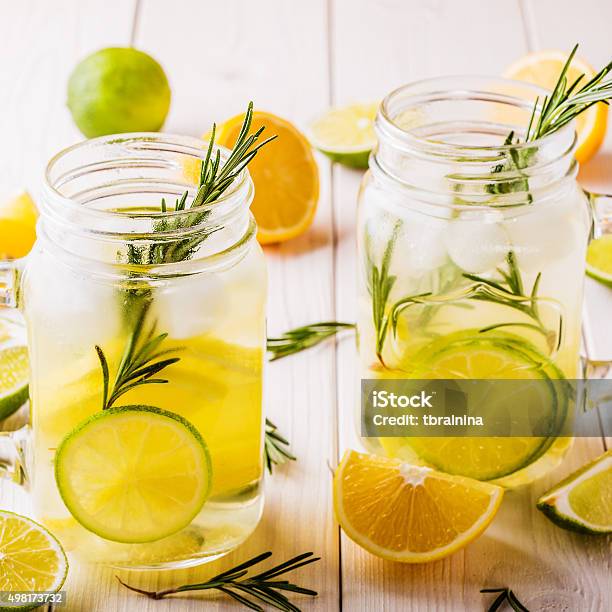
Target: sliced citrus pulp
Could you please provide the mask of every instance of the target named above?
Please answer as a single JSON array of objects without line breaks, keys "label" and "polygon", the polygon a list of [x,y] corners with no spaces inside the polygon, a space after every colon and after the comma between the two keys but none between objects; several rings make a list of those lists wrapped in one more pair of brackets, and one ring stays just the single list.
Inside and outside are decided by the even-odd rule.
[{"label": "sliced citrus pulp", "polygon": [[0,419],[6,418],[20,408],[28,398],[29,363],[27,348],[22,346],[10,346],[0,350]]},{"label": "sliced citrus pulp", "polygon": [[[568,56],[567,52],[559,50],[548,50],[532,53],[524,56],[509,67],[505,73],[506,77],[528,82],[550,90],[554,88],[560,74]],[[580,163],[588,161],[599,149],[605,137],[607,122],[608,106],[603,103],[598,103],[579,115],[576,120],[577,142],[575,156]],[[585,75],[581,83],[586,84],[596,73],[590,65],[578,57],[574,57],[567,73],[568,85],[572,84],[581,74]]]},{"label": "sliced citrus pulp", "polygon": [[587,274],[602,283],[612,287],[612,234],[606,234],[590,242],[587,252]]},{"label": "sliced citrus pulp", "polygon": [[376,143],[376,138],[374,130],[374,122],[380,103],[370,103],[368,104],[356,104],[330,109],[315,119],[310,126],[310,139],[315,147],[327,156],[333,161],[355,168],[367,169],[369,155]]},{"label": "sliced citrus pulp", "polygon": [[36,223],[38,215],[37,208],[28,193],[23,191],[0,201],[0,259],[14,259],[23,257],[29,253],[36,239]]},{"label": "sliced citrus pulp", "polygon": [[596,535],[612,533],[612,450],[609,450],[597,459],[572,474],[538,499],[537,506],[549,519],[562,528],[582,533]]},{"label": "sliced citrus pulp", "polygon": [[68,570],[68,563],[62,547],[56,538],[42,526],[28,518],[11,512],[0,510],[0,591],[15,592],[34,592],[39,591],[56,592],[63,586]]},{"label": "sliced citrus pulp", "polygon": [[[255,185],[255,195],[251,208],[258,225],[258,241],[263,244],[283,242],[304,233],[312,223],[316,212],[319,194],[319,183],[318,168],[307,139],[295,126],[288,121],[270,113],[262,111],[254,111],[251,130],[255,131],[265,126],[264,137],[278,136],[275,141],[262,149],[247,167]],[[236,141],[243,123],[244,115],[239,115],[230,119],[219,126],[216,138],[216,143],[231,149]]]},{"label": "sliced citrus pulp", "polygon": [[466,386],[464,393],[478,408],[478,413],[495,418],[499,415],[512,414],[519,423],[539,422],[550,436],[523,436],[491,437],[477,435],[435,437],[419,436],[404,438],[380,438],[381,444],[390,455],[403,457],[402,448],[406,446],[427,464],[450,474],[458,474],[480,480],[493,480],[512,474],[536,460],[547,450],[565,420],[567,408],[567,396],[560,394],[563,385],[545,384],[552,379],[563,379],[563,375],[553,364],[526,341],[512,334],[499,332],[481,333],[476,330],[467,330],[444,336],[427,345],[410,360],[409,378],[420,380],[436,379],[443,380],[456,379],[460,388],[462,380],[517,380],[516,396],[509,398],[487,393],[495,387],[485,387],[482,400],[474,396],[479,387]]},{"label": "sliced citrus pulp", "polygon": [[503,496],[503,488],[463,477],[444,474],[425,467],[412,465],[398,460],[348,450],[334,475],[334,504],[337,519],[346,534],[358,544],[373,554],[388,560],[415,563],[429,562],[448,556],[473,540],[485,530],[497,512]]},{"label": "sliced citrus pulp", "polygon": [[56,482],[63,501],[75,519],[87,529],[108,540],[130,543],[155,541],[174,533],[189,525],[201,509],[209,494],[212,478],[209,452],[199,432],[184,418],[174,413],[149,406],[127,406],[101,411],[75,428],[61,443],[56,453],[55,466]]}]

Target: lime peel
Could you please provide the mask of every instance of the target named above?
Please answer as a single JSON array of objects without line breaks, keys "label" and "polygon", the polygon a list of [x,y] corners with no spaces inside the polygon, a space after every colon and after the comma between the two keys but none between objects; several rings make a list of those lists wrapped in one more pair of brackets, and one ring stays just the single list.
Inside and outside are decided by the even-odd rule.
[{"label": "lime peel", "polygon": [[[537,508],[556,525],[568,530],[591,535],[603,535],[612,533],[612,449],[570,475],[538,499]],[[599,519],[597,523],[590,519],[595,518]]]},{"label": "lime peel", "polygon": [[[24,591],[23,584],[29,584],[32,591],[58,592],[64,584],[68,571],[68,562],[64,551],[59,541],[43,526],[29,518],[9,511],[0,510],[0,590],[19,592]],[[32,605],[10,608],[18,610],[27,610],[34,609]]]},{"label": "lime peel", "polygon": [[587,264],[586,268],[587,274],[596,280],[612,288],[612,234],[607,234],[590,242],[587,252]]},{"label": "lime peel", "polygon": [[[173,534],[188,526],[199,512],[209,496],[212,482],[211,460],[207,446],[197,429],[183,417],[175,413],[150,406],[132,405],[107,409],[88,418],[64,438],[57,451],[55,462],[55,476],[59,492],[66,506],[73,516],[83,527],[107,540],[128,543],[152,542]],[[105,470],[99,470],[101,459],[105,459]]]},{"label": "lime peel", "polygon": [[21,407],[28,399],[29,362],[27,348],[22,346],[11,346],[0,350],[0,420],[8,417]]}]

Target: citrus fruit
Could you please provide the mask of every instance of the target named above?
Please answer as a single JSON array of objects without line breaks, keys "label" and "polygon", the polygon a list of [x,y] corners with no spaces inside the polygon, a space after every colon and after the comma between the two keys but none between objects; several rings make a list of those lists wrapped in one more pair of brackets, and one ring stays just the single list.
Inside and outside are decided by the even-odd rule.
[{"label": "citrus fruit", "polygon": [[[53,592],[59,591],[65,580],[68,569],[67,558],[58,540],[42,526],[28,518],[11,512],[0,510],[0,592],[34,592],[38,591]],[[33,607],[25,605],[20,609],[30,609]]]},{"label": "citrus fruit", "polygon": [[591,241],[587,250],[587,263],[586,270],[588,275],[602,283],[612,287],[612,234],[607,234]]},{"label": "citrus fruit", "polygon": [[69,78],[67,103],[76,124],[83,134],[89,138],[116,133],[150,131],[158,131],[163,125],[169,109],[171,94],[167,78],[161,66],[149,55],[133,48],[105,48],[88,56],[77,65]]},{"label": "citrus fruit", "polygon": [[29,361],[27,348],[22,346],[13,346],[4,348],[0,350],[0,420],[8,417],[23,405],[28,398]]},{"label": "citrus fruit", "polygon": [[207,446],[197,430],[184,418],[174,413],[149,406],[126,406],[102,411],[75,428],[61,443],[56,453],[55,466],[56,481],[61,497],[75,519],[90,531],[108,540],[130,543],[155,541],[177,532],[188,525],[201,509],[209,494],[212,479],[210,458]]},{"label": "citrus fruit", "polygon": [[36,206],[27,192],[24,191],[5,198],[0,201],[0,259],[13,259],[23,257],[28,254],[36,239],[36,225],[38,214]]},{"label": "citrus fruit", "polygon": [[349,537],[372,554],[393,561],[419,563],[432,561],[448,556],[473,540],[485,530],[497,512],[503,496],[503,488],[463,477],[444,474],[426,467],[411,465],[395,459],[359,453],[350,449],[344,456],[334,475],[334,506],[338,522]]},{"label": "citrus fruit", "polygon": [[[402,456],[401,447],[407,445],[423,462],[450,474],[458,474],[480,480],[495,480],[514,473],[539,458],[553,442],[566,418],[568,398],[561,383],[551,384],[552,379],[565,379],[559,369],[523,339],[508,333],[501,332],[482,334],[475,330],[466,330],[444,336],[425,346],[411,360],[409,378],[416,380],[456,380],[458,386],[470,400],[469,405],[477,408],[476,414],[484,415],[489,420],[510,415],[518,423],[537,423],[548,435],[523,437],[518,435],[502,437],[476,435],[431,437],[425,435],[406,438],[380,438],[381,444],[389,454]],[[495,387],[470,385],[473,380],[517,380],[517,388],[512,397],[505,397],[505,387],[497,386],[498,394],[490,393]],[[479,389],[483,397],[478,396]]]},{"label": "citrus fruit", "polygon": [[[556,50],[547,50],[533,53],[524,56],[509,67],[505,72],[504,76],[534,84],[549,90],[553,89],[568,58],[567,52]],[[598,151],[605,137],[607,122],[608,106],[603,103],[598,103],[580,114],[576,119],[577,139],[575,157],[581,163],[585,163]],[[580,75],[585,74],[580,84],[586,84],[596,73],[590,65],[578,57],[574,57],[567,72],[568,86],[572,84]]]},{"label": "citrus fruit", "polygon": [[309,136],[313,145],[333,161],[355,168],[367,169],[369,155],[376,143],[376,138],[374,130],[374,122],[380,103],[371,103],[367,104],[355,104],[343,107],[330,109],[311,122]]},{"label": "citrus fruit", "polygon": [[596,535],[612,533],[612,450],[609,450],[597,459],[572,474],[538,499],[537,508],[541,511],[553,522],[562,528],[577,532]]},{"label": "citrus fruit", "polygon": [[[284,242],[305,232],[313,221],[318,203],[319,189],[318,169],[309,144],[304,135],[291,123],[270,113],[259,111],[254,111],[251,130],[255,131],[265,125],[264,137],[279,136],[276,140],[260,150],[255,158],[247,166],[255,186],[255,195],[251,208],[258,225],[258,239],[261,244]],[[222,124],[218,129],[216,140],[217,144],[230,148],[234,145],[243,123],[244,115],[238,115]]]}]

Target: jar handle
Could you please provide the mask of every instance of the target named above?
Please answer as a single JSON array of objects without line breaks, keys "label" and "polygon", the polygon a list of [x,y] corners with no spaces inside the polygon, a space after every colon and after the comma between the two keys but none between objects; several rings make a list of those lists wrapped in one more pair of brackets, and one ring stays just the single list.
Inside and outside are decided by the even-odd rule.
[{"label": "jar handle", "polygon": [[18,304],[19,286],[19,281],[25,262],[25,258],[10,260],[0,261],[0,307],[16,308]]},{"label": "jar handle", "polygon": [[[612,234],[612,195],[608,194],[599,194],[586,191],[590,206],[592,223],[589,240],[593,240],[607,234]],[[603,379],[609,377],[612,369],[612,358],[608,359],[591,359],[582,355],[582,375],[584,379]],[[603,400],[593,402],[596,405],[603,402]]]},{"label": "jar handle", "polygon": [[591,240],[603,236],[603,235],[612,233],[612,195],[608,194],[599,194],[588,192],[585,192],[588,197],[591,212],[592,222],[590,237]]},{"label": "jar handle", "polygon": [[4,431],[0,432],[0,479],[5,479],[20,485],[27,485],[26,458],[26,444],[29,437],[29,427],[27,425],[16,431]]}]

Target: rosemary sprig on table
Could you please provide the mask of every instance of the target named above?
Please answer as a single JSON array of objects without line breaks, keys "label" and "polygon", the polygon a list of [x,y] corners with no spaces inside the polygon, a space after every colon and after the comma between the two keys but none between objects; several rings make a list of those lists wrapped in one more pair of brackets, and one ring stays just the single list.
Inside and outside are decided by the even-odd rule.
[{"label": "rosemary sprig on table", "polygon": [[146,317],[150,306],[150,302],[145,302],[143,307],[130,334],[111,389],[108,361],[101,347],[96,344],[95,348],[101,365],[103,376],[103,391],[102,410],[109,409],[122,395],[139,386],[147,384],[167,384],[168,380],[154,377],[167,367],[179,361],[180,357],[166,357],[171,353],[175,352],[179,349],[158,350],[168,334],[155,335],[155,322],[151,325],[148,331],[144,331]]},{"label": "rosemary sprig on table", "polygon": [[271,355],[270,362],[282,358],[297,353],[314,346],[344,330],[354,329],[356,324],[331,321],[302,326],[286,332],[280,336],[267,339],[267,350]]},{"label": "rosemary sprig on table", "polygon": [[382,354],[389,323],[389,317],[387,306],[390,294],[396,280],[396,276],[388,274],[394,247],[401,225],[401,221],[397,221],[390,237],[385,247],[381,261],[380,266],[376,264],[371,252],[371,245],[366,241],[366,265],[367,285],[372,303],[372,315],[376,338],[375,354],[384,367],[385,365]]},{"label": "rosemary sprig on table", "polygon": [[281,465],[289,461],[293,461],[297,459],[290,451],[290,443],[279,433],[277,428],[270,420],[266,418],[265,428],[264,453],[266,463],[266,467],[269,473],[273,474],[273,466],[277,465]]},{"label": "rosemary sprig on table", "polygon": [[514,612],[530,612],[518,599],[511,589],[505,587],[500,588],[485,588],[480,590],[481,593],[499,593],[486,612],[495,612],[506,602],[508,603]]},{"label": "rosemary sprig on table", "polygon": [[256,575],[248,576],[249,569],[272,556],[272,552],[266,552],[215,576],[206,582],[184,585],[159,591],[148,591],[131,586],[127,584],[117,577],[118,581],[127,588],[150,598],[157,600],[179,593],[193,591],[218,590],[232,598],[249,609],[261,612],[265,610],[258,602],[268,605],[275,609],[285,612],[300,612],[300,608],[289,600],[283,592],[295,593],[314,597],[318,595],[316,591],[295,585],[287,580],[275,580],[277,577],[319,560],[319,557],[313,557],[312,551],[297,556]]}]

